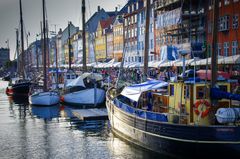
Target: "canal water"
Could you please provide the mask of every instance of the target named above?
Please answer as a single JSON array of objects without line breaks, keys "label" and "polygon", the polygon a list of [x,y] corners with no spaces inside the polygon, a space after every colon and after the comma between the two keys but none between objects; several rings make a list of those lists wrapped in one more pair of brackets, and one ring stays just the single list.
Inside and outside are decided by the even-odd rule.
[{"label": "canal water", "polygon": [[83,122],[74,117],[71,113],[71,109],[78,109],[67,106],[58,105],[50,107],[34,107],[29,105],[27,99],[22,98],[14,99],[10,98],[5,95],[5,89],[8,83],[4,81],[0,81],[0,158],[3,159],[18,158],[16,159],[25,158],[29,159],[36,158],[42,159],[49,158],[66,159],[70,158],[91,159],[110,159],[108,158],[117,159],[142,159],[153,158],[168,159],[164,156],[160,156],[156,154],[135,146],[115,136],[111,133],[110,126],[108,121],[93,121]]}]

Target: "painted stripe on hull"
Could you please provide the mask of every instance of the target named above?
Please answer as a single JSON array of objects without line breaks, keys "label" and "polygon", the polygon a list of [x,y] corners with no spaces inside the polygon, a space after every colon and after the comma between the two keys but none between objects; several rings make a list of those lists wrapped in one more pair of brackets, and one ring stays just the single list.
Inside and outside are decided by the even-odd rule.
[{"label": "painted stripe on hull", "polygon": [[[109,120],[110,120],[113,131],[121,136],[125,136],[126,139],[130,141],[145,148],[161,153],[174,154],[182,156],[187,156],[191,157],[199,153],[205,152],[214,153],[219,153],[223,152],[220,157],[222,157],[225,155],[236,157],[239,153],[240,147],[239,141],[235,142],[217,141],[207,141],[189,140],[176,138],[152,133],[141,130],[127,123],[128,121],[124,120],[121,116],[117,116],[123,114],[119,108],[115,107],[110,108],[107,101],[107,105],[109,116]],[[115,112],[112,114],[110,113]]]}]

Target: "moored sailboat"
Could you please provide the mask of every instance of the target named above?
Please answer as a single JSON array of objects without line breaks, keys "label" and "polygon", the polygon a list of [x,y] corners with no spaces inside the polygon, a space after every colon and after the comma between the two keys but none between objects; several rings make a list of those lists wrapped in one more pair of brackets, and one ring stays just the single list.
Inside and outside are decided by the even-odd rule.
[{"label": "moored sailboat", "polygon": [[45,15],[45,0],[43,0],[43,34],[43,46],[44,50],[43,53],[44,61],[43,59],[44,65],[43,63],[44,67],[44,88],[40,92],[36,92],[32,94],[29,98],[29,103],[33,105],[54,105],[59,103],[60,101],[60,97],[58,92],[53,91],[49,91],[47,87],[47,76],[46,59],[46,49],[47,45],[46,38],[46,32]]},{"label": "moored sailboat", "polygon": [[[20,17],[21,35],[21,71],[22,77],[17,80],[13,80],[15,81],[13,83],[11,79],[10,80],[9,86],[8,86],[6,91],[7,95],[14,96],[28,96],[29,90],[32,84],[28,79],[26,79],[25,71],[24,56],[24,43],[23,26],[22,9],[22,5],[21,0],[19,0],[20,12]],[[17,51],[18,53],[18,30],[17,32],[17,41],[16,45]],[[18,56],[17,58],[19,58]]]},{"label": "moored sailboat", "polygon": [[[107,91],[106,100],[107,109],[112,131],[117,135],[132,143],[153,151],[181,158],[206,158],[214,156],[217,158],[238,158],[240,153],[240,107],[232,104],[231,100],[240,100],[240,95],[235,95],[230,93],[230,84],[228,80],[219,81],[215,83],[202,81],[186,77],[183,72],[182,79],[179,79],[175,82],[165,83],[160,81],[150,80],[146,82],[126,87],[122,90],[118,88],[111,88]],[[211,80],[217,79],[214,76],[216,64],[212,66],[212,76]],[[218,7],[218,1],[215,2],[214,8]],[[216,60],[216,56],[212,56],[212,61]],[[215,26],[217,23],[217,18],[215,18]],[[211,52],[215,53],[215,49]],[[216,38],[213,42],[216,43]],[[215,88],[216,84],[218,88]]]},{"label": "moored sailboat", "polygon": [[105,99],[105,91],[102,87],[101,83],[102,83],[103,78],[101,74],[93,73],[84,73],[76,79],[69,83],[66,88],[62,97],[62,102],[75,105],[84,105],[95,106],[99,105],[103,103]]}]

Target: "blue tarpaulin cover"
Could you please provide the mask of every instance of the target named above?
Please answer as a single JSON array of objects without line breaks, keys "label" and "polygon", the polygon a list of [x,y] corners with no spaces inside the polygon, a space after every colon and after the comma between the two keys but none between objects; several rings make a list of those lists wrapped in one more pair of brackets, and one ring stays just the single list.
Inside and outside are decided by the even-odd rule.
[{"label": "blue tarpaulin cover", "polygon": [[218,88],[211,88],[211,98],[214,99],[219,99],[219,100],[224,98],[225,99],[237,100],[240,101],[240,95],[238,94],[234,94],[222,91]]}]

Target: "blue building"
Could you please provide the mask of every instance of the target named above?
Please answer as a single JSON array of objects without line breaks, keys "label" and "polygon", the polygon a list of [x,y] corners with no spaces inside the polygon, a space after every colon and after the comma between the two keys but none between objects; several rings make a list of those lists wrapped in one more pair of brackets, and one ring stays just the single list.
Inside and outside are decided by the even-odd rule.
[{"label": "blue building", "polygon": [[[145,38],[145,34],[146,16],[146,6],[144,6],[144,8],[138,12],[137,19],[138,17],[137,26],[138,30],[137,43],[137,58],[135,58],[135,62],[138,62],[143,63],[144,56]],[[151,1],[150,14],[149,31],[149,54],[148,58],[149,57],[148,61],[154,61],[154,25],[154,5],[153,1]]]},{"label": "blue building", "polygon": [[125,45],[124,52],[124,56],[126,64],[134,62],[141,61],[142,60],[140,56],[137,48],[138,36],[138,14],[143,8],[143,1],[141,0],[129,0],[127,4],[127,12],[128,13],[124,14],[124,47]]}]

